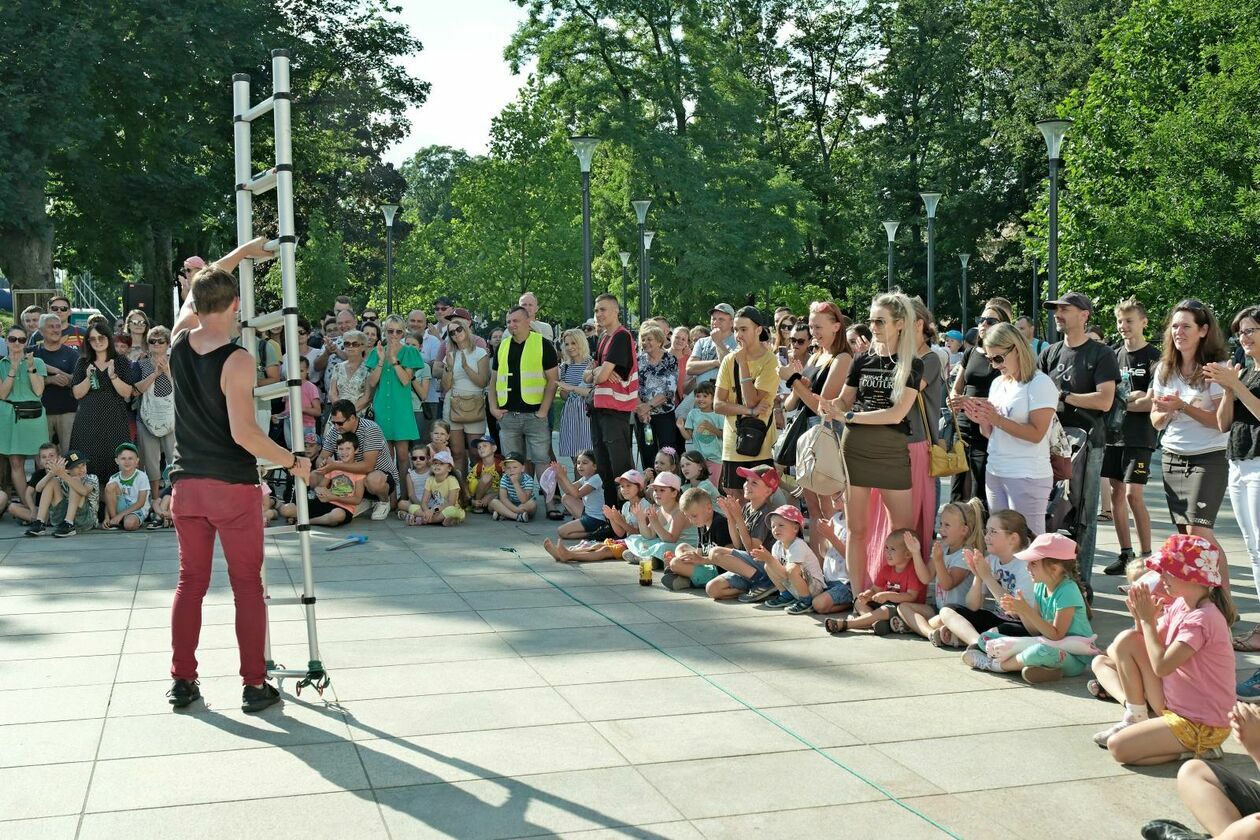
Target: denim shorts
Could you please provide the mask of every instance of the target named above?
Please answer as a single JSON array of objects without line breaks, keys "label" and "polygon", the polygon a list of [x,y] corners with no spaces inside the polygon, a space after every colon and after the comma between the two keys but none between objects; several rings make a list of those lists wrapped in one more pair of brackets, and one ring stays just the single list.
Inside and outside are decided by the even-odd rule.
[{"label": "denim shorts", "polygon": [[830,596],[833,604],[850,604],[854,603],[854,597],[849,583],[842,581],[831,581],[825,580],[825,593]]},{"label": "denim shorts", "polygon": [[717,576],[735,589],[746,592],[752,589],[772,585],[772,581],[765,572],[764,563],[758,560],[748,553],[741,550],[733,550],[733,555],[756,568],[757,572],[751,579],[730,571],[725,572]]},{"label": "denim shorts", "polygon": [[600,535],[605,531],[610,530],[610,526],[606,520],[595,518],[584,513],[579,520],[585,532],[589,538],[604,538]]}]

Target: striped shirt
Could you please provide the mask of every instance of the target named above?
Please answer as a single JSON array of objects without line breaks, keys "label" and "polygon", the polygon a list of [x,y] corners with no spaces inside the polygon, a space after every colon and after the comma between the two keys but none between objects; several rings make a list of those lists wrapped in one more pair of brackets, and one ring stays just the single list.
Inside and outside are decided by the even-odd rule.
[{"label": "striped shirt", "polygon": [[[378,424],[359,415],[355,432],[359,440],[359,448],[354,461],[359,462],[364,460],[364,452],[377,451],[376,468],[392,477],[395,488],[401,488],[394,458]],[[323,438],[322,453],[335,456],[337,442],[341,436],[341,431],[334,426],[330,420],[326,426]]]},{"label": "striped shirt", "polygon": [[[501,477],[499,485],[500,489],[506,491],[509,499],[513,504],[518,505],[522,502],[510,477],[506,474]],[[535,480],[529,473],[522,472],[518,478],[522,491],[528,494],[526,499],[531,498],[535,495],[537,487]]]}]

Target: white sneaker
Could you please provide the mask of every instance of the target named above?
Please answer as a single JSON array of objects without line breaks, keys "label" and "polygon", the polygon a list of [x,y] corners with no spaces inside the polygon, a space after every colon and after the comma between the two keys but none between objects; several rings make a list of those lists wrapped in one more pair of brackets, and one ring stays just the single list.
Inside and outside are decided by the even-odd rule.
[{"label": "white sneaker", "polygon": [[372,521],[382,521],[388,518],[390,510],[390,505],[388,501],[379,501],[374,503],[370,517]]},{"label": "white sneaker", "polygon": [[989,671],[993,670],[991,658],[986,654],[975,647],[966,649],[962,657],[963,662],[973,669]]},{"label": "white sneaker", "polygon": [[1126,711],[1121,721],[1102,731],[1095,733],[1093,737],[1094,742],[1101,748],[1107,748],[1110,738],[1126,728],[1140,721]]}]

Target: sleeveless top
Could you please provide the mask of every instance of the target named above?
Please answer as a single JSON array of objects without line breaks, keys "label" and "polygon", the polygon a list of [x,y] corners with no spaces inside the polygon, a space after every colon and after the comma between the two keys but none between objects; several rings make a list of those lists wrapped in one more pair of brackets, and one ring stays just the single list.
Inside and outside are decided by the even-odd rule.
[{"label": "sleeveless top", "polygon": [[196,352],[188,342],[188,332],[183,332],[172,343],[170,370],[174,385],[176,456],[171,471],[172,482],[184,477],[210,478],[233,484],[259,484],[256,458],[234,441],[231,432],[226,397],[219,385],[223,366],[234,352],[245,352],[240,346],[229,342],[203,355]]}]

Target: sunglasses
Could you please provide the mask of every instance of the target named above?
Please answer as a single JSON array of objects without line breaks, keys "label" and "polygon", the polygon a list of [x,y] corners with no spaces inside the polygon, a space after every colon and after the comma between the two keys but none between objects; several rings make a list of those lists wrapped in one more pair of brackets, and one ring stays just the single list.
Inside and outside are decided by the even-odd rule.
[{"label": "sunglasses", "polygon": [[405,331],[401,329],[387,329],[386,333],[390,335],[402,335]]},{"label": "sunglasses", "polygon": [[807,339],[801,339],[794,338],[790,340],[793,346],[804,346],[809,343]]},{"label": "sunglasses", "polygon": [[978,319],[977,324],[985,326],[992,326],[1001,322],[998,318],[985,316]]},{"label": "sunglasses", "polygon": [[26,339],[25,337],[13,336],[8,336],[6,340],[10,343],[16,343],[20,344],[25,343]]},{"label": "sunglasses", "polygon": [[411,459],[412,462],[424,462],[428,460],[426,456],[412,456]]},{"label": "sunglasses", "polygon": [[881,318],[875,318],[871,319],[868,319],[867,324],[872,327],[883,327],[887,323],[887,319]]},{"label": "sunglasses", "polygon": [[464,328],[460,326],[453,326],[448,330],[452,334],[461,334],[464,332]]},{"label": "sunglasses", "polygon": [[148,345],[154,345],[167,344],[166,339],[160,338],[152,338],[148,340]]},{"label": "sunglasses", "polygon": [[1240,337],[1249,338],[1256,333],[1260,332],[1260,328],[1245,328],[1239,330],[1238,334]]},{"label": "sunglasses", "polygon": [[71,308],[68,306],[50,306],[49,309],[50,311],[59,312],[68,312]]},{"label": "sunglasses", "polygon": [[343,348],[358,348],[363,346],[361,342],[352,342],[343,342]]},{"label": "sunglasses", "polygon": [[343,425],[349,421],[346,419],[338,420],[334,418],[330,418],[330,421],[333,426],[339,427]]},{"label": "sunglasses", "polygon": [[301,336],[305,336],[309,335],[308,331],[299,329],[298,331],[298,335]]},{"label": "sunglasses", "polygon": [[987,357],[990,364],[995,367],[1004,363],[1006,358],[1005,354],[994,354]]},{"label": "sunglasses", "polygon": [[132,319],[127,322],[131,326],[147,326],[147,321],[140,319]]}]

